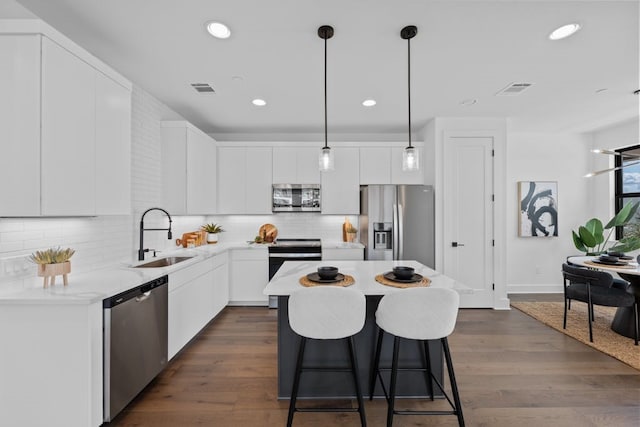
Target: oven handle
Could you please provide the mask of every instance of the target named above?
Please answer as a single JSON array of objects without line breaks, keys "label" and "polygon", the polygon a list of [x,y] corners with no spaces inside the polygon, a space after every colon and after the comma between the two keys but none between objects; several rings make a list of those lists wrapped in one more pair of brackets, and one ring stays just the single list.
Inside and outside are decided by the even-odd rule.
[{"label": "oven handle", "polygon": [[306,258],[321,258],[322,253],[309,253],[291,254],[275,253],[271,254],[270,252],[269,257],[270,258],[295,259]]}]

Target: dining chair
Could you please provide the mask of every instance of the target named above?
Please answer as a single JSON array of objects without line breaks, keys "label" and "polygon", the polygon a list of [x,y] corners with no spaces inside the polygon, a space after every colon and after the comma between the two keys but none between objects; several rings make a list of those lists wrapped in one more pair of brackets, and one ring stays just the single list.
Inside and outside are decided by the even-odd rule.
[{"label": "dining chair", "polygon": [[562,268],[564,283],[564,308],[563,329],[566,329],[568,303],[573,300],[584,302],[588,304],[588,314],[589,336],[590,342],[593,342],[593,336],[592,325],[594,317],[593,305],[616,307],[633,307],[634,311],[635,337],[635,345],[638,345],[638,307],[634,295],[623,289],[613,286],[613,277],[607,272],[594,270],[575,266],[563,263]]}]

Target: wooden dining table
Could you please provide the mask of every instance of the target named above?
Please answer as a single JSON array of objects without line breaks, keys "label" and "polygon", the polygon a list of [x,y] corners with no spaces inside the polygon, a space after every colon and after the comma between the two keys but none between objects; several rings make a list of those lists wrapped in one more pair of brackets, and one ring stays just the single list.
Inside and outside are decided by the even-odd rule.
[{"label": "wooden dining table", "polygon": [[[568,263],[593,269],[614,273],[630,283],[628,292],[634,295],[637,305],[640,305],[640,266],[635,259],[631,260],[626,266],[619,266],[609,265],[593,262],[599,258],[596,256],[577,256],[566,259]],[[611,325],[611,329],[615,332],[626,337],[634,338],[635,334],[635,327],[634,323],[635,319],[634,311],[634,307],[619,307],[617,310]],[[640,328],[640,318],[638,327]]]}]

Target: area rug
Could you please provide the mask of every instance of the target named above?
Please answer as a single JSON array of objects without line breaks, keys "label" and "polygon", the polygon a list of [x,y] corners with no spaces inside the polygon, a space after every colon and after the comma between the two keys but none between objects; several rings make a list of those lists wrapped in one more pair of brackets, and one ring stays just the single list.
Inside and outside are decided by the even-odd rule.
[{"label": "area rug", "polygon": [[613,357],[640,371],[640,346],[635,346],[633,339],[622,336],[611,330],[610,326],[617,308],[594,306],[595,317],[593,325],[594,343],[589,342],[587,311],[587,304],[575,302],[572,305],[567,317],[567,329],[562,329],[564,302],[512,302],[511,306],[521,311],[539,321],[581,342]]}]

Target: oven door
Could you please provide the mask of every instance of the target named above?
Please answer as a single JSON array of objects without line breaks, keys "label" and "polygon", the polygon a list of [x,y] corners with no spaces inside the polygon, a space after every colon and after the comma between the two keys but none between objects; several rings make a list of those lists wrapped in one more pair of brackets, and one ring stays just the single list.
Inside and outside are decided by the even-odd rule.
[{"label": "oven door", "polygon": [[[306,253],[269,253],[269,282],[273,277],[285,261],[321,261],[321,252],[318,247],[317,251]],[[278,296],[269,296],[269,308],[277,308]]]}]

